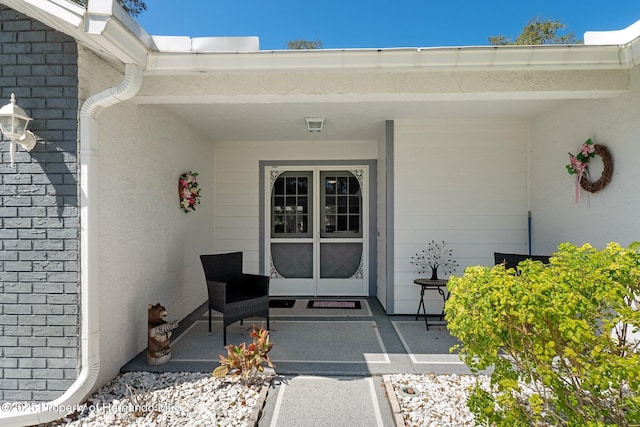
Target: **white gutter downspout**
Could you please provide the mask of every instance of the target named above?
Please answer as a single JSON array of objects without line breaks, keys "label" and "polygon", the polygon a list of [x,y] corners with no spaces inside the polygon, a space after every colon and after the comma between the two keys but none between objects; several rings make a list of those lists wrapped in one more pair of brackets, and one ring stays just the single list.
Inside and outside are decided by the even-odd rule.
[{"label": "white gutter downspout", "polygon": [[98,117],[103,109],[131,98],[138,92],[142,83],[142,68],[132,64],[126,64],[124,78],[121,84],[96,94],[85,101],[81,109],[80,121],[80,235],[81,273],[80,277],[81,315],[81,371],[77,379],[61,397],[50,402],[34,403],[27,408],[21,407],[17,410],[0,413],[0,424],[4,427],[14,426],[18,427],[50,422],[80,408],[80,404],[93,390],[100,372],[99,288],[99,160]]}]

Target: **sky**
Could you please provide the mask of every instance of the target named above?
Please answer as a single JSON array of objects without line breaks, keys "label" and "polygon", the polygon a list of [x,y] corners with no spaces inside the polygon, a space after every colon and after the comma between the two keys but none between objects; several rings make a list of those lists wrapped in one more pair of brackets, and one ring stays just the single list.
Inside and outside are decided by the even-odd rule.
[{"label": "sky", "polygon": [[488,36],[503,35],[514,39],[532,17],[561,21],[568,28],[562,33],[573,32],[577,39],[582,39],[585,31],[605,31],[623,29],[640,19],[640,0],[583,1],[565,0],[496,0],[489,2],[462,0],[457,1],[407,0],[328,0],[311,2],[284,0],[263,1],[249,0],[240,1],[200,0],[145,0],[148,9],[135,18],[150,35],[204,37],[227,36],[259,36],[261,50],[274,50],[287,49],[287,42],[301,39],[321,42],[324,49],[465,46],[488,45]]}]

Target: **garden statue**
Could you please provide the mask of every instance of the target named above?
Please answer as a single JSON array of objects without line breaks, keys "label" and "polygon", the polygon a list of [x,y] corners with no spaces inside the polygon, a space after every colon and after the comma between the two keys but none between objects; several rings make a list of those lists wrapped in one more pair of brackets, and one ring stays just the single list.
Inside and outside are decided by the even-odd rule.
[{"label": "garden statue", "polygon": [[151,365],[160,365],[169,361],[171,357],[170,338],[172,334],[171,330],[175,329],[178,325],[178,321],[169,323],[164,320],[167,314],[165,307],[158,303],[155,305],[148,304],[148,336],[147,363]]}]

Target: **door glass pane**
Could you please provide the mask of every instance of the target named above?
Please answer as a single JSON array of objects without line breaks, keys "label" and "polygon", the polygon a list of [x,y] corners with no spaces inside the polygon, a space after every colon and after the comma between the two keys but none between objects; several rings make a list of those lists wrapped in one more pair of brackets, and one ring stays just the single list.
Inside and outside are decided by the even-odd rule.
[{"label": "door glass pane", "polygon": [[360,212],[360,198],[358,197],[350,196],[349,199],[349,213],[355,214],[359,214]]},{"label": "door glass pane", "polygon": [[334,177],[325,177],[325,194],[330,195],[335,194],[336,192],[336,178]]},{"label": "door glass pane", "polygon": [[358,180],[354,176],[350,176],[352,177],[349,177],[349,194],[356,195],[360,195],[360,186]]},{"label": "door glass pane", "polygon": [[284,227],[285,219],[284,215],[274,215],[273,220],[273,225],[274,233],[284,233]]},{"label": "door glass pane", "polygon": [[324,193],[323,200],[325,204],[322,210],[324,217],[322,221],[322,228],[321,237],[362,237],[362,232],[361,228],[362,202],[361,191],[359,181],[349,171],[342,171],[340,172],[326,172],[321,174],[321,178],[325,184],[322,186]]},{"label": "door glass pane", "polygon": [[357,215],[349,215],[348,226],[349,232],[354,233],[358,233],[360,230],[360,217]]},{"label": "door glass pane", "polygon": [[310,185],[311,181],[312,173],[304,171],[302,172],[287,172],[282,174],[275,180],[272,191],[271,204],[272,227],[271,232],[272,237],[288,238],[305,237],[311,237],[312,233],[310,216],[312,212],[310,203],[311,199],[311,189]]},{"label": "door glass pane", "polygon": [[337,187],[336,191],[338,195],[343,195],[347,194],[348,188],[348,186],[347,181],[348,177],[341,176],[343,177],[337,177]]},{"label": "door glass pane", "polygon": [[298,194],[300,195],[304,195],[308,194],[308,179],[304,177],[301,177],[298,181]]},{"label": "door glass pane", "polygon": [[297,178],[295,177],[291,177],[289,178],[285,178],[286,185],[285,190],[287,194],[297,194]]},{"label": "door glass pane", "polygon": [[284,179],[282,179],[278,178],[274,184],[273,193],[275,195],[280,195],[280,196],[285,194],[284,187]]}]

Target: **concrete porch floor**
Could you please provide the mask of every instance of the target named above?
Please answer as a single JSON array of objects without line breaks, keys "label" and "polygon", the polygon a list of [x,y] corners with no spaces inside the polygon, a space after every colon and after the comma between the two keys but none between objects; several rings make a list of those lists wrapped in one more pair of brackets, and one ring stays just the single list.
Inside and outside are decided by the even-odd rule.
[{"label": "concrete porch floor", "polygon": [[[356,425],[403,426],[402,415],[397,411],[398,404],[385,375],[399,373],[469,374],[469,369],[448,349],[458,341],[449,334],[444,321],[439,321],[439,315],[430,316],[428,332],[423,318],[415,319],[415,315],[387,316],[376,298],[340,298],[360,301],[362,308],[358,310],[330,310],[306,308],[306,299],[298,298],[292,309],[280,308],[270,310],[270,339],[275,344],[269,355],[276,366],[276,374],[260,406],[257,426],[285,427],[290,426],[351,426]],[[146,364],[146,350],[122,367],[121,371],[184,371],[211,372],[218,364],[218,354],[227,354],[222,342],[222,324],[220,316],[215,317],[209,336],[206,304],[181,321],[172,338],[172,359],[164,365],[154,366]],[[229,344],[238,344],[251,341],[249,333],[253,324],[260,325],[265,319],[246,319],[242,327],[239,322],[229,326],[227,331]]]},{"label": "concrete porch floor", "polygon": [[[388,316],[376,298],[342,298],[342,300],[358,300],[362,302],[362,310],[334,310],[298,308],[299,303],[311,298],[297,298],[296,308],[279,308],[270,310],[270,339],[275,345],[269,356],[276,365],[276,373],[283,375],[299,375],[362,376],[402,373],[470,373],[455,353],[450,355],[449,348],[459,342],[446,330],[446,322],[440,321],[437,315],[429,316],[428,332],[423,318],[415,319],[415,315],[402,315]],[[172,359],[164,365],[153,366],[146,363],[146,349],[122,367],[120,371],[173,371],[208,372],[218,366],[218,354],[227,354],[222,342],[222,328],[221,317],[214,315],[212,335],[208,335],[207,309],[205,303],[180,322],[179,326],[172,334]],[[264,324],[264,318],[245,319],[243,326],[238,322],[227,327],[228,344],[238,344],[251,341],[249,334],[252,325]]]}]

